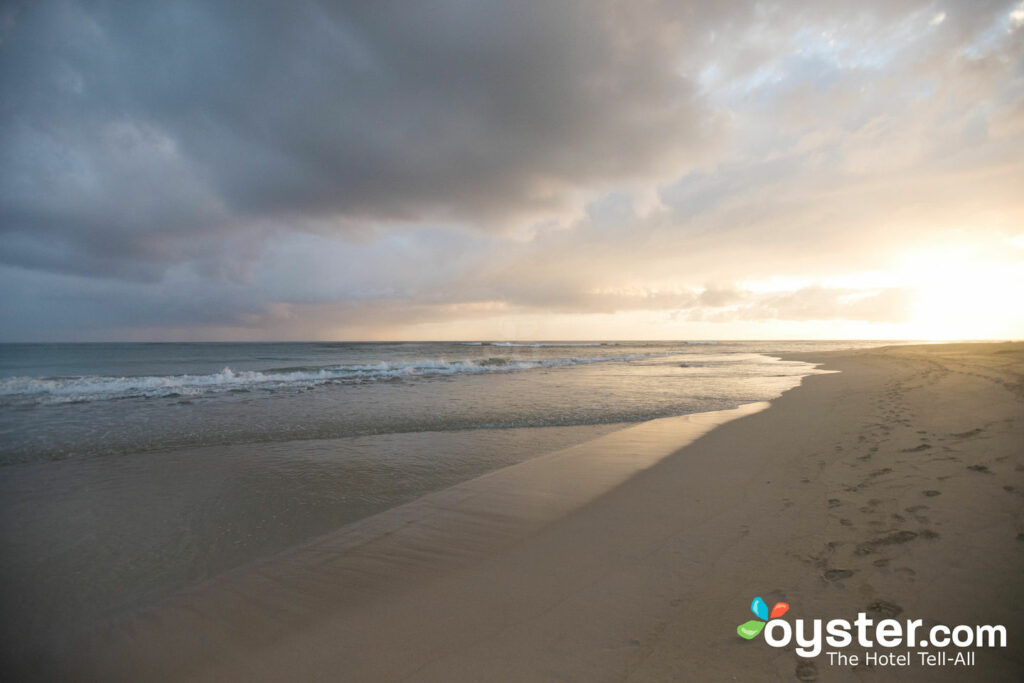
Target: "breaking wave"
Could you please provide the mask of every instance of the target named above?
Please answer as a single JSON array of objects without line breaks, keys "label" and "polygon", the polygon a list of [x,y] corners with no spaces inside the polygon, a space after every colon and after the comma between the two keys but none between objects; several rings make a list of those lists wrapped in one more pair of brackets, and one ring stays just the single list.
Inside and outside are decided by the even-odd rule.
[{"label": "breaking wave", "polygon": [[553,348],[588,347],[614,346],[614,343],[604,342],[501,342],[489,342],[484,345],[500,347]]},{"label": "breaking wave", "polygon": [[408,362],[382,362],[374,364],[333,365],[320,367],[305,366],[254,371],[234,371],[228,367],[213,374],[121,377],[103,376],[50,377],[46,378],[13,377],[0,380],[0,405],[19,402],[62,403],[128,398],[178,397],[256,389],[301,388],[325,384],[374,382],[407,378],[520,371],[608,362],[622,362],[645,359],[646,355],[632,354],[623,356],[554,358],[533,360],[494,358],[458,361],[427,360]]}]

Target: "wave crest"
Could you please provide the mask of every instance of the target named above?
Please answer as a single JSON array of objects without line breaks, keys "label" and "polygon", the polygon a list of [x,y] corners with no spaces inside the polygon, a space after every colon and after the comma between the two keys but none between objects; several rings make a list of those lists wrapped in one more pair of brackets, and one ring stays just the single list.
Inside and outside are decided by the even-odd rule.
[{"label": "wave crest", "polygon": [[382,362],[374,364],[282,368],[259,371],[233,371],[229,366],[216,373],[197,375],[148,376],[128,377],[96,376],[39,378],[27,377],[13,377],[0,380],[0,404],[27,401],[39,403],[64,403],[127,398],[180,397],[254,389],[300,388],[332,383],[361,383],[430,376],[508,372],[608,362],[622,362],[644,359],[642,354],[604,357],[573,357],[533,360],[521,360],[494,358],[456,361],[430,360],[407,362]]}]

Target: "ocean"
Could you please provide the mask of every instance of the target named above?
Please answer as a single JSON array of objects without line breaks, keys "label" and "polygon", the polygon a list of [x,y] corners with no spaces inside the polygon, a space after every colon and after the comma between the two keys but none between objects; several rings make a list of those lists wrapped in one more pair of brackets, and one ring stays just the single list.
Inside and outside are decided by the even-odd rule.
[{"label": "ocean", "polygon": [[447,486],[650,419],[724,409],[777,397],[815,370],[807,363],[779,360],[776,354],[880,345],[869,342],[678,342],[250,343],[0,344],[0,608],[7,647],[46,649],[205,580]]}]

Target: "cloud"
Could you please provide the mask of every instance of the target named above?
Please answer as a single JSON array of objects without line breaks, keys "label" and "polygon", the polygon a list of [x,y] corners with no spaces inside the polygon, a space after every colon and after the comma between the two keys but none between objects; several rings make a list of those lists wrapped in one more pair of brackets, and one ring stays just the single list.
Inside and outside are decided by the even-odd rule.
[{"label": "cloud", "polygon": [[909,317],[913,293],[903,289],[893,288],[875,292],[854,291],[814,286],[790,292],[762,297],[751,304],[743,307],[737,313],[737,317],[750,320],[849,320],[879,323],[904,323]]},{"label": "cloud", "polygon": [[416,334],[416,326],[512,315],[597,316],[660,310],[680,321],[848,320],[892,325],[906,319],[911,295],[906,282],[850,287],[830,283],[839,275],[886,270],[904,253],[951,238],[994,243],[1022,232],[1024,213],[1018,189],[1024,181],[1024,48],[1015,19],[1021,7],[1007,2],[729,2],[465,3],[303,2],[37,3],[5,6],[0,22],[0,279],[17,298],[0,308],[0,338],[159,336],[162,328],[184,337],[290,338],[339,334]]},{"label": "cloud", "polygon": [[108,273],[117,261],[159,265],[198,257],[194,248],[243,230],[258,241],[268,226],[346,232],[359,222],[445,220],[488,232],[571,209],[580,191],[686,166],[688,152],[708,146],[716,125],[686,76],[673,67],[683,27],[652,7],[646,16],[624,21],[625,5],[612,2],[589,5],[538,3],[306,3],[136,3],[118,7],[97,3],[36,3],[21,8],[4,42],[1,154],[5,169],[1,218],[4,232],[69,246],[80,259],[51,248],[44,254],[17,243],[3,250],[4,261],[68,271]]}]

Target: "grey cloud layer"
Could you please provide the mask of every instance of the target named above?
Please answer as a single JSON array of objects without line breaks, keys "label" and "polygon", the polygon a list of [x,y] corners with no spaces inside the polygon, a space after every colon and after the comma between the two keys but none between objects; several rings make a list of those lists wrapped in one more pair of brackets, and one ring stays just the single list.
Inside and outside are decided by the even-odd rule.
[{"label": "grey cloud layer", "polygon": [[574,313],[672,309],[691,319],[849,319],[897,322],[906,309],[906,292],[807,288],[775,296],[750,296],[737,281],[790,275],[813,279],[832,268],[876,268],[880,247],[921,244],[955,220],[968,226],[982,207],[1007,207],[980,226],[997,232],[1024,219],[1014,197],[1024,178],[1020,161],[1024,134],[1024,34],[1009,18],[1013,2],[696,3],[607,1],[590,3],[182,2],[38,2],[0,9],[0,281],[18,296],[0,305],[1,337],[168,326],[201,332],[212,325],[272,331],[302,324],[309,334],[353,321],[444,320],[468,314],[459,306],[501,304],[514,310]]},{"label": "grey cloud layer", "polygon": [[[695,99],[694,86],[673,68],[677,33],[652,21],[620,22],[627,8],[610,3],[182,3],[140,2],[123,4],[31,3],[12,15],[13,27],[3,41],[3,214],[6,262],[82,272],[132,271],[140,263],[197,258],[229,232],[260,233],[281,226],[344,231],[359,220],[456,220],[484,230],[502,227],[512,219],[564,208],[574,192],[584,186],[652,173],[707,138],[706,113]],[[61,248],[41,248],[41,234]]]}]

